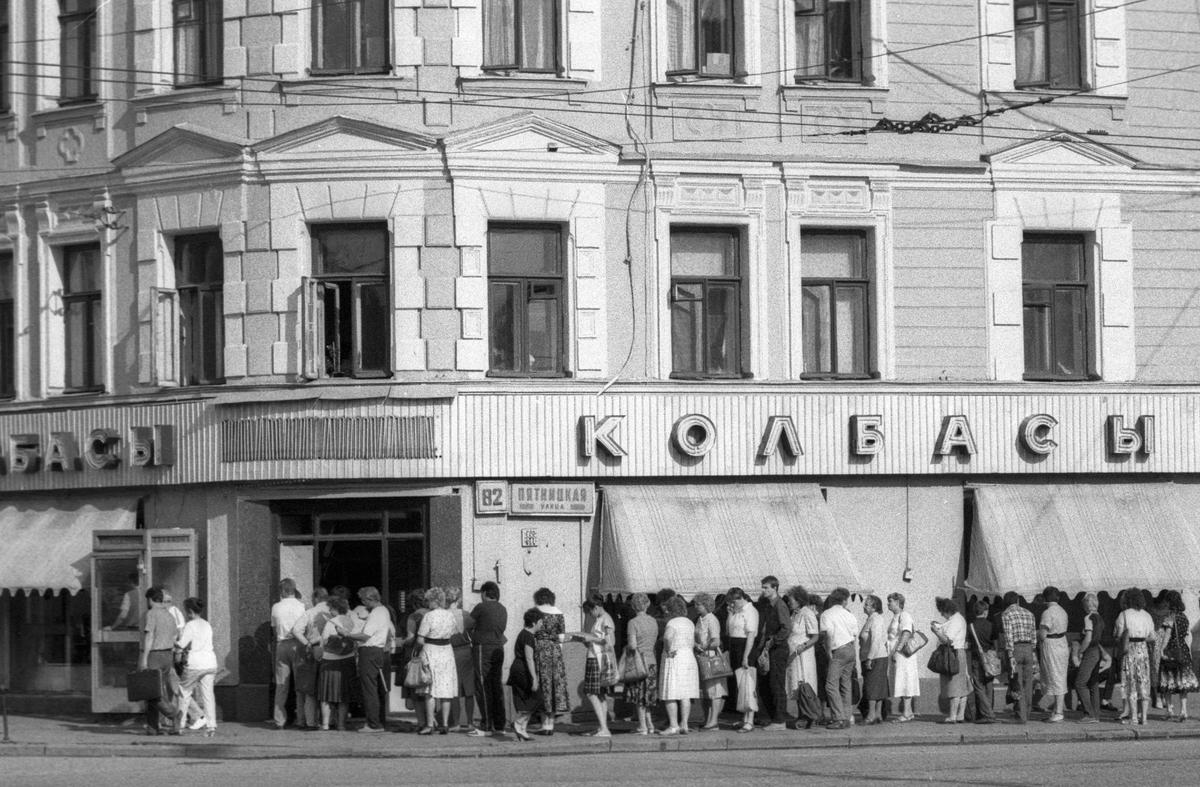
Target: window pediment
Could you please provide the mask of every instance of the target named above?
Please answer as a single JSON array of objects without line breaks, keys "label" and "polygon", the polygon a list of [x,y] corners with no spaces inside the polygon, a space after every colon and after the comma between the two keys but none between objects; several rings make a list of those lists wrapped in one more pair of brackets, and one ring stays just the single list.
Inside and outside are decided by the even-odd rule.
[{"label": "window pediment", "polygon": [[1130,170],[1140,161],[1116,149],[1074,134],[1060,133],[1016,145],[981,157],[997,169],[1017,168],[1021,170],[1094,168],[1098,167],[1123,170]]},{"label": "window pediment", "polygon": [[428,152],[436,149],[436,140],[426,135],[339,115],[320,122],[284,133],[255,144],[252,149],[260,159],[284,156],[306,156],[336,157],[342,154]]},{"label": "window pediment", "polygon": [[527,154],[543,157],[590,156],[615,159],[619,151],[619,146],[568,125],[529,113],[523,113],[504,120],[451,135],[446,138],[447,151],[455,153],[503,153],[518,157]]},{"label": "window pediment", "polygon": [[117,168],[126,169],[163,165],[184,165],[205,162],[215,163],[240,161],[247,141],[221,134],[189,124],[178,124],[116,158],[113,163]]}]

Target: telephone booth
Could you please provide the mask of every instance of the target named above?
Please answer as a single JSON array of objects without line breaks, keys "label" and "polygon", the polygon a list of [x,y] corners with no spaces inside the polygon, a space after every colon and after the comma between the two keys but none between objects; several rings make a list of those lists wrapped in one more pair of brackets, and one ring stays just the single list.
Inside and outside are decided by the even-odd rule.
[{"label": "telephone booth", "polygon": [[132,713],[140,710],[140,704],[126,700],[126,674],[137,667],[141,637],[141,624],[146,610],[145,593],[151,586],[162,585],[169,591],[178,607],[187,596],[195,595],[197,566],[195,531],[184,529],[97,531],[93,533],[92,576],[92,711],[96,713]]}]

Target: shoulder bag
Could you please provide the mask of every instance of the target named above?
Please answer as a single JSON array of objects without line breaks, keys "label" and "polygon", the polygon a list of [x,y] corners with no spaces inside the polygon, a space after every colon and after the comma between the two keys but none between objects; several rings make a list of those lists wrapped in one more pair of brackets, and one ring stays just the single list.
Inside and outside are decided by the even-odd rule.
[{"label": "shoulder bag", "polygon": [[413,691],[416,696],[423,696],[428,693],[433,679],[428,665],[419,653],[409,660],[406,668],[403,686]]},{"label": "shoulder bag", "polygon": [[905,657],[911,657],[925,646],[928,642],[928,637],[922,632],[914,630],[911,633],[910,637],[899,650]]},{"label": "shoulder bag", "polygon": [[1176,670],[1191,666],[1192,659],[1190,650],[1182,640],[1183,638],[1176,635],[1175,628],[1178,622],[1176,618],[1172,621],[1168,641],[1160,657],[1160,667]]},{"label": "shoulder bag", "polygon": [[644,657],[639,650],[627,648],[618,665],[618,672],[622,683],[629,684],[638,683],[646,679],[649,673]]},{"label": "shoulder bag", "polygon": [[962,666],[956,650],[948,643],[943,643],[938,646],[930,657],[928,664],[930,670],[941,675],[953,676],[961,672]]},{"label": "shoulder bag", "polygon": [[979,655],[981,668],[984,678],[989,679],[998,677],[1002,672],[1002,668],[999,656],[994,649],[983,649],[972,622],[969,627]]}]

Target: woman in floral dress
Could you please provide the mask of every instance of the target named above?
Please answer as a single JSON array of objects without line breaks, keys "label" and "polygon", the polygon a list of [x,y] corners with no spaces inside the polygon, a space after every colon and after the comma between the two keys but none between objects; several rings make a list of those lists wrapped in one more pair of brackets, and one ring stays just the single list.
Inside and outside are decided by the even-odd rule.
[{"label": "woman in floral dress", "polygon": [[[1200,689],[1200,685],[1191,662],[1191,652],[1186,639],[1190,629],[1181,594],[1177,591],[1169,591],[1165,598],[1168,611],[1161,624],[1164,634],[1165,646],[1160,656],[1157,689],[1159,696],[1165,700],[1169,720],[1187,721],[1187,695]],[[1187,661],[1180,664],[1171,663],[1166,656],[1174,651],[1187,655]],[[1180,702],[1179,716],[1175,716],[1174,699],[1178,695]]]},{"label": "woman in floral dress", "polygon": [[569,711],[569,697],[566,682],[565,666],[561,646],[561,635],[565,634],[565,616],[555,605],[556,595],[547,588],[541,588],[534,593],[536,608],[544,615],[541,629],[535,635],[535,658],[542,701],[541,709],[544,715],[541,735],[553,735],[556,715]]}]

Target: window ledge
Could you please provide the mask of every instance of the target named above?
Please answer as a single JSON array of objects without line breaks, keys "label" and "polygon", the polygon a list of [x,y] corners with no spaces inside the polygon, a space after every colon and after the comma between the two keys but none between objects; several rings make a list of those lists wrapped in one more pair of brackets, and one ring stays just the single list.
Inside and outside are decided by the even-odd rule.
[{"label": "window ledge", "polygon": [[102,116],[104,109],[102,104],[95,102],[74,104],[58,107],[52,107],[35,111],[31,115],[32,119],[38,123],[66,121],[64,122],[92,119]]},{"label": "window ledge", "polygon": [[862,85],[853,83],[822,82],[818,83],[801,83],[781,85],[780,90],[784,96],[800,96],[827,97],[840,99],[847,98],[861,98],[878,99],[887,97],[890,92],[888,88],[875,85]]},{"label": "window ledge", "polygon": [[1124,108],[1128,102],[1128,95],[1107,95],[1091,93],[1076,94],[1072,91],[1033,90],[985,90],[982,95],[989,100],[997,100],[1001,103],[1011,105],[1028,102],[1043,97],[1056,97],[1052,104],[1081,107],[1104,107],[1108,106]]},{"label": "window ledge", "polygon": [[669,93],[676,93],[685,94],[691,91],[707,94],[720,93],[740,97],[760,92],[763,88],[760,82],[741,82],[734,78],[683,78],[677,79],[661,78],[653,84],[654,90]]},{"label": "window ledge", "polygon": [[282,94],[286,97],[290,95],[302,95],[318,91],[328,97],[330,93],[341,90],[352,91],[375,88],[382,91],[396,89],[399,84],[410,85],[414,80],[408,77],[398,76],[391,73],[374,73],[376,74],[324,75],[309,75],[294,79],[279,79],[278,84]]},{"label": "window ledge", "polygon": [[476,76],[460,76],[457,83],[463,93],[535,93],[565,91],[586,87],[589,83],[585,79],[519,72],[506,75],[491,73],[486,73]]},{"label": "window ledge", "polygon": [[205,85],[201,86],[176,87],[170,86],[163,90],[136,96],[129,101],[132,106],[144,109],[154,109],[184,104],[228,103],[237,101],[238,89],[228,85]]}]

